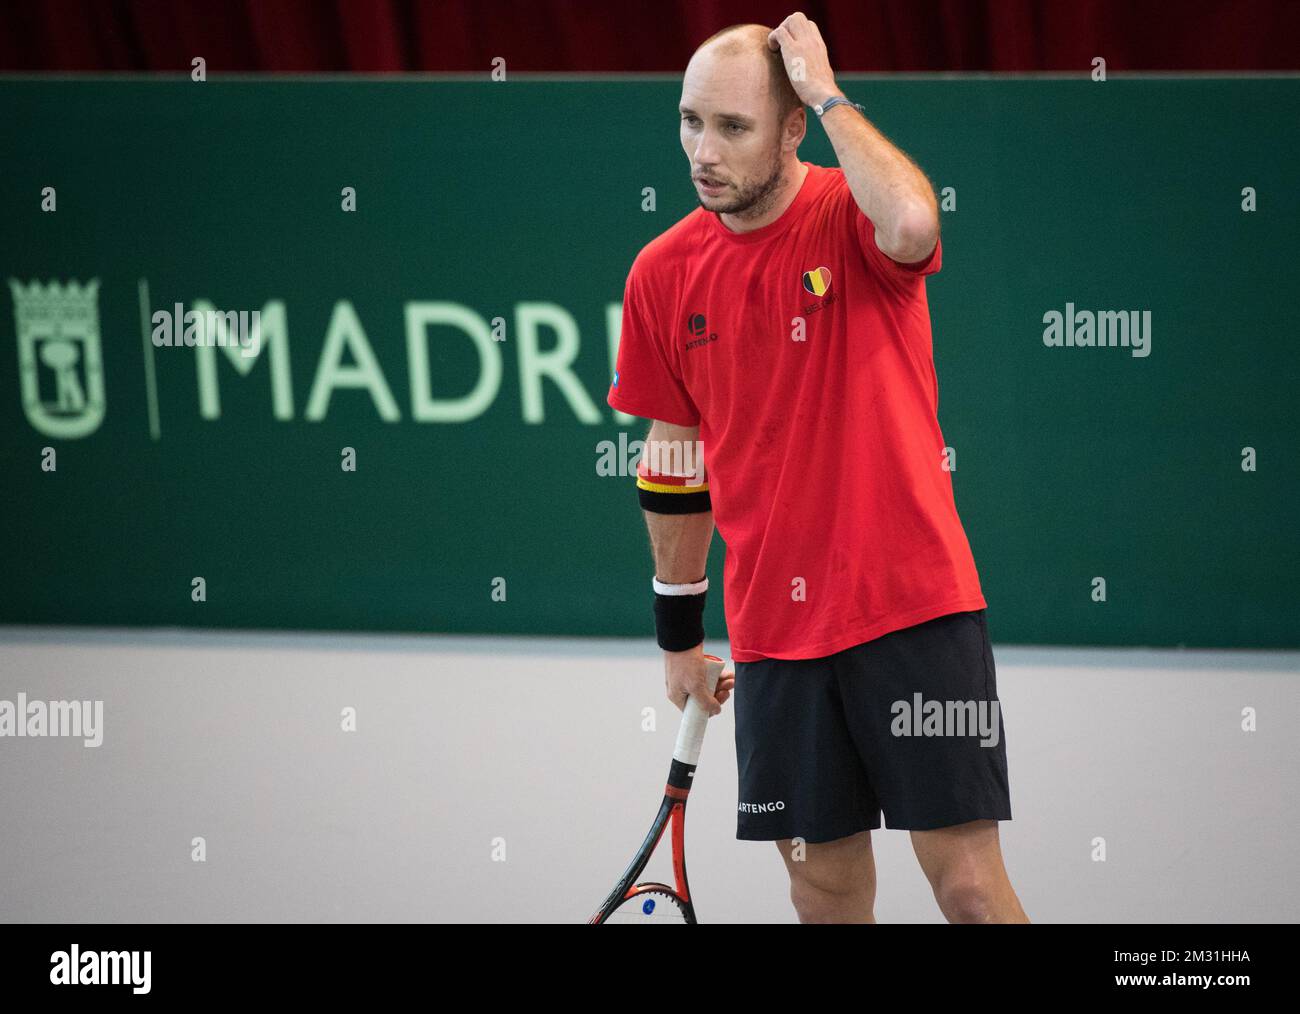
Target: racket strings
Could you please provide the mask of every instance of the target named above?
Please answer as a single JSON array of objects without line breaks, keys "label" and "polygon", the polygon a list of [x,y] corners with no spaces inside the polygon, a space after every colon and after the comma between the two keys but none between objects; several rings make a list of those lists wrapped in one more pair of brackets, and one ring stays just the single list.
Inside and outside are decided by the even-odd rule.
[{"label": "racket strings", "polygon": [[675,895],[661,891],[646,891],[638,894],[623,901],[610,915],[606,922],[614,924],[670,925],[687,923],[686,914],[681,902]]}]

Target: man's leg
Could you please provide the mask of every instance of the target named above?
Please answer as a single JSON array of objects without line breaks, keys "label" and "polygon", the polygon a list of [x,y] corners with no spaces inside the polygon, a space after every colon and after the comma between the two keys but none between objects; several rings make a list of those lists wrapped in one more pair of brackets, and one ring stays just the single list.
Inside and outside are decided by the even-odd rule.
[{"label": "man's leg", "polygon": [[996,686],[996,672],[983,609],[949,614],[886,635],[836,655],[847,721],[888,827],[910,830],[914,849],[945,916],[952,922],[1027,922],[1004,869],[996,822],[1011,818],[1005,726]]},{"label": "man's leg", "polygon": [[1029,921],[1007,876],[1000,847],[997,820],[976,820],[964,824],[932,830],[910,832],[914,851],[929,881],[941,911],[950,923],[1025,923]]},{"label": "man's leg", "polygon": [[738,781],[737,839],[776,842],[789,872],[791,897],[801,922],[874,922],[875,876],[870,829],[880,827],[881,813],[847,727],[835,669],[828,659],[790,660],[764,659],[737,664],[734,692]]},{"label": "man's leg", "polygon": [[813,844],[797,844],[791,839],[776,841],[789,873],[791,888],[791,898],[801,923],[874,923],[874,904],[876,880],[870,830],[828,842]]}]

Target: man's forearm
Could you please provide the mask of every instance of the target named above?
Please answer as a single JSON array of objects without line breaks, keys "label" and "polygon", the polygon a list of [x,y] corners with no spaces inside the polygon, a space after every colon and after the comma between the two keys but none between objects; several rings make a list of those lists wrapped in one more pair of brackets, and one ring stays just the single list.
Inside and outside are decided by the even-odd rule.
[{"label": "man's forearm", "polygon": [[825,112],[822,122],[856,202],[876,228],[878,247],[893,259],[906,263],[925,259],[934,249],[939,230],[937,204],[931,184],[922,171],[867,120],[850,105],[838,105]]},{"label": "man's forearm", "polygon": [[684,584],[698,581],[705,575],[709,548],[714,528],[712,512],[685,514],[663,514],[644,511],[646,522],[652,545],[656,577],[663,582],[673,584]]}]

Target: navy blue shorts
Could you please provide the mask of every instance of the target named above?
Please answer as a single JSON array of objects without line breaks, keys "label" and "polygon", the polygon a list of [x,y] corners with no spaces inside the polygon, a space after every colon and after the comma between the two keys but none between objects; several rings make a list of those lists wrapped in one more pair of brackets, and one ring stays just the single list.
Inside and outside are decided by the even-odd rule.
[{"label": "navy blue shorts", "polygon": [[737,837],[746,841],[798,838],[810,843],[829,841],[881,826],[882,811],[889,829],[928,830],[984,819],[1011,820],[1004,728],[985,613],[981,610],[951,614],[905,628],[821,659],[737,662],[734,697],[739,788]]}]

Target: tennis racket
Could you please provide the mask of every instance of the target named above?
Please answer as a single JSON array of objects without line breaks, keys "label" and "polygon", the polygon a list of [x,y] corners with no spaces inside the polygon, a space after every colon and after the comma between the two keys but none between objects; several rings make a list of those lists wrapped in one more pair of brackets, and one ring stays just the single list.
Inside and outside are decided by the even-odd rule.
[{"label": "tennis racket", "polygon": [[[688,883],[684,850],[684,815],[708,719],[707,713],[690,697],[685,705],[662,802],[649,832],[621,878],[592,917],[588,924],[697,924]],[[654,882],[636,883],[656,849],[670,821],[672,828],[672,861],[675,886]],[[723,660],[706,654],[708,662],[706,681],[709,692],[713,694],[724,668]]]}]

